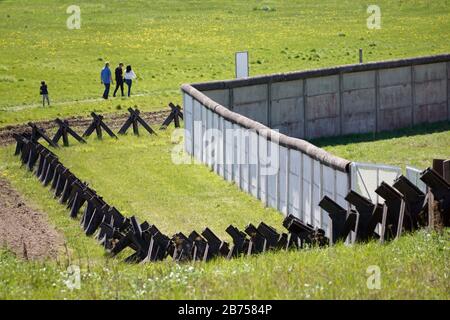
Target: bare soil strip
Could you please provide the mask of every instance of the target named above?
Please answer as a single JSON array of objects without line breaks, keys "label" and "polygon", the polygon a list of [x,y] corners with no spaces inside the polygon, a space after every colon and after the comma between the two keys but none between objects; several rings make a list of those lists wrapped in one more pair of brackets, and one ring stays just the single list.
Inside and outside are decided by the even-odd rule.
[{"label": "bare soil strip", "polygon": [[[0,146],[7,145],[15,142],[13,137],[13,133],[31,132],[31,128],[26,124],[21,124],[19,125],[12,125],[0,128]],[[161,125],[166,118],[170,114],[170,110],[161,110],[163,111],[145,112],[141,112],[141,117],[150,124],[156,124]],[[117,113],[111,114],[107,114],[103,117],[105,122],[111,129],[117,129],[125,122],[129,115],[127,111],[118,115]],[[75,117],[65,118],[72,127],[80,127],[87,128],[93,118],[77,116]],[[56,123],[52,120],[42,121],[34,122],[37,126],[46,130],[51,130],[57,127]]]},{"label": "bare soil strip", "polygon": [[44,214],[29,207],[24,201],[21,195],[11,187],[10,183],[0,177],[0,247],[9,249],[17,255],[25,259],[35,259],[55,258],[57,255],[63,243],[63,237],[48,223],[47,218]]}]

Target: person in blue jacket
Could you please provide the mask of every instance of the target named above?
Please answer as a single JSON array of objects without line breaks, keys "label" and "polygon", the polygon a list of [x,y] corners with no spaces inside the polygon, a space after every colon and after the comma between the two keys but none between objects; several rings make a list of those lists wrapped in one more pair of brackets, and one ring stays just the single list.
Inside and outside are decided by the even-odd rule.
[{"label": "person in blue jacket", "polygon": [[101,82],[105,87],[104,94],[103,92],[103,97],[104,99],[108,99],[110,88],[111,83],[113,82],[112,79],[111,71],[109,67],[109,62],[106,62],[104,67],[101,72]]}]

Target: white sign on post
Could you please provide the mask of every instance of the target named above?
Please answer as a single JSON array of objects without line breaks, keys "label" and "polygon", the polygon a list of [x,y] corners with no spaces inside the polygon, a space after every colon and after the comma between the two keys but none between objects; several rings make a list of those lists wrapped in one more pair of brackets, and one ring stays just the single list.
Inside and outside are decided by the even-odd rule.
[{"label": "white sign on post", "polygon": [[249,66],[248,51],[243,51],[245,52],[236,52],[235,58],[236,70],[236,78],[245,78],[249,76]]}]

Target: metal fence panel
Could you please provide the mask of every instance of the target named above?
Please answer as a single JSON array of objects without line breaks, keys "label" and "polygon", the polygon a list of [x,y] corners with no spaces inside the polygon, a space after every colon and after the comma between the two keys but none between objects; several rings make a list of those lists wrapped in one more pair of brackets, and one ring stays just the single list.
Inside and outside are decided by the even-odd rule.
[{"label": "metal fence panel", "polygon": [[423,192],[426,193],[427,189],[427,188],[424,182],[420,180],[420,175],[422,171],[416,168],[407,166],[406,169],[406,178],[409,180]]},{"label": "metal fence panel", "polygon": [[401,169],[398,167],[383,165],[363,163],[351,163],[351,185],[353,190],[370,199],[372,202],[377,203],[381,201],[375,191],[380,184],[384,181],[388,184],[392,185],[395,179],[401,175]]}]

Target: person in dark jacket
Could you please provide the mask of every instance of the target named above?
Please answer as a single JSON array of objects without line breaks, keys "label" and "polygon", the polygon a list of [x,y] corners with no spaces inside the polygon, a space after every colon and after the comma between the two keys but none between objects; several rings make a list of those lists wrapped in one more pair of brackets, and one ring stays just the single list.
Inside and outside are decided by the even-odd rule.
[{"label": "person in dark jacket", "polygon": [[50,105],[49,96],[47,84],[46,85],[45,81],[41,81],[40,91],[40,95],[42,95],[43,107],[45,107],[45,102],[46,100],[49,107]]},{"label": "person in dark jacket", "polygon": [[117,92],[120,86],[122,98],[124,95],[124,88],[123,69],[123,63],[119,63],[118,67],[115,70],[115,75],[116,87],[114,91],[113,96],[115,97]]}]

